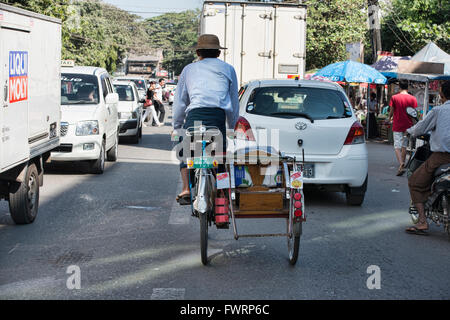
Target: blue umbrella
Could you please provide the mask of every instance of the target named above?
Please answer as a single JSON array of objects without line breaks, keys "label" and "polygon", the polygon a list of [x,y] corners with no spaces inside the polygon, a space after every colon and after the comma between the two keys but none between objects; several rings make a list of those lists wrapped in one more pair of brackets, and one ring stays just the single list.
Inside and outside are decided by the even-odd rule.
[{"label": "blue umbrella", "polygon": [[366,83],[385,84],[388,79],[375,69],[368,65],[349,60],[345,61],[331,64],[319,70],[313,77],[318,76],[322,76],[327,78],[333,81],[339,81],[359,83]]}]

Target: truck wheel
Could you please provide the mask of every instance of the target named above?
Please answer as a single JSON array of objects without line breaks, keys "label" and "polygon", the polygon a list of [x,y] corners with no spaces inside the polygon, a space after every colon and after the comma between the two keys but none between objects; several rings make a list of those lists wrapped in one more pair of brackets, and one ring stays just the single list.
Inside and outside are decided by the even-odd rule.
[{"label": "truck wheel", "polygon": [[103,174],[104,170],[106,154],[105,156],[105,142],[103,141],[99,156],[99,158],[91,163],[91,172],[95,174]]},{"label": "truck wheel", "polygon": [[35,164],[31,163],[28,167],[25,179],[22,183],[16,182],[11,183],[9,193],[9,206],[11,217],[16,224],[28,224],[34,221],[38,213],[39,195],[39,175]]},{"label": "truck wheel", "polygon": [[114,145],[107,153],[107,160],[110,161],[114,162],[117,161],[118,157],[118,151],[119,137],[117,132],[117,134],[116,141]]}]

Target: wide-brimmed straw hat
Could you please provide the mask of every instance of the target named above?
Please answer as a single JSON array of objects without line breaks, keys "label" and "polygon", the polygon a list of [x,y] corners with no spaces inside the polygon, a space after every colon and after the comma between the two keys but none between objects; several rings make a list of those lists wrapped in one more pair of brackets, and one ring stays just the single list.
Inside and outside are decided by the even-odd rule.
[{"label": "wide-brimmed straw hat", "polygon": [[198,40],[197,45],[195,48],[196,50],[203,49],[227,49],[227,48],[220,46],[220,42],[218,37],[216,35],[210,34],[203,34],[198,37]]}]

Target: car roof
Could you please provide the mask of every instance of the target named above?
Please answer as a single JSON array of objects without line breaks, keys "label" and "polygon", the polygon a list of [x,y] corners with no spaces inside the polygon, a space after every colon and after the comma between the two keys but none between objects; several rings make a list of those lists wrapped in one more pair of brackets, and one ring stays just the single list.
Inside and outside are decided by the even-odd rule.
[{"label": "car roof", "polygon": [[61,73],[71,73],[80,74],[93,75],[97,76],[107,72],[104,68],[89,66],[76,66],[72,67],[61,67]]},{"label": "car roof", "polygon": [[259,80],[253,80],[246,83],[245,85],[260,86],[298,86],[318,88],[336,90],[343,90],[340,85],[333,82],[329,82],[313,80],[303,80],[281,79],[261,79]]},{"label": "car roof", "polygon": [[113,85],[128,85],[135,86],[135,83],[132,81],[117,80],[113,80]]},{"label": "car roof", "polygon": [[142,77],[128,76],[117,76],[119,77],[114,77],[115,80],[121,80],[119,81],[125,80],[129,80],[127,79],[134,80],[143,80],[145,81],[146,79]]}]

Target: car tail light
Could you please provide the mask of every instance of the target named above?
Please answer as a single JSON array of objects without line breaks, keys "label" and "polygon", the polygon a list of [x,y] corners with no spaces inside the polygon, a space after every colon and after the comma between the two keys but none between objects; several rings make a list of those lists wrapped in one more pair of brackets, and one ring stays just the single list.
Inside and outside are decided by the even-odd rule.
[{"label": "car tail light", "polygon": [[296,217],[302,217],[303,213],[301,209],[298,209],[294,211],[295,218]]},{"label": "car tail light", "polygon": [[344,145],[359,144],[364,143],[365,141],[365,135],[363,126],[357,121],[353,123],[352,127],[351,127],[346,139]]},{"label": "car tail light", "polygon": [[253,135],[251,127],[248,121],[243,117],[239,117],[239,118],[235,126],[235,135],[237,139],[253,141],[255,141],[254,135]]}]

